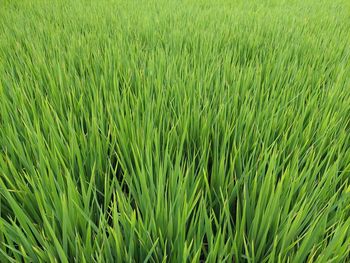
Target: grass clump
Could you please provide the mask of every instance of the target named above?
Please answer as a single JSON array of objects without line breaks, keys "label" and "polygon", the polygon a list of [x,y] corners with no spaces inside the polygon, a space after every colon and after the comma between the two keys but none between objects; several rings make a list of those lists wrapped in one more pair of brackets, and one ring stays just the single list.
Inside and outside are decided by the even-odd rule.
[{"label": "grass clump", "polygon": [[230,1],[226,0],[140,1],[102,0],[46,1],[34,0],[12,1],[0,0],[0,262],[346,262],[350,260],[350,61],[350,4],[344,0]]}]

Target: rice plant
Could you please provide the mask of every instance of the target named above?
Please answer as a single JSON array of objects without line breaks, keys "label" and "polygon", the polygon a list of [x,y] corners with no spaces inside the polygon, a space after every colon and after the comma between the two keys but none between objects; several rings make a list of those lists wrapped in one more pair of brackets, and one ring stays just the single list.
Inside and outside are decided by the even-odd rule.
[{"label": "rice plant", "polygon": [[0,262],[317,262],[350,262],[350,2],[346,0],[249,0],[178,0],[71,0],[0,0]]}]

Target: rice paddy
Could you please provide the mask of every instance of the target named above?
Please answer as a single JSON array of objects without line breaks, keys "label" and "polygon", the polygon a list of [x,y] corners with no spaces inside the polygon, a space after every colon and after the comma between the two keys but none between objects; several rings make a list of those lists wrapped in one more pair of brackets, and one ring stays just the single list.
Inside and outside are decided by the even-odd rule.
[{"label": "rice paddy", "polygon": [[90,1],[0,0],[0,262],[297,262],[350,262],[350,2],[345,0],[284,0],[238,0],[198,1],[112,0]]}]

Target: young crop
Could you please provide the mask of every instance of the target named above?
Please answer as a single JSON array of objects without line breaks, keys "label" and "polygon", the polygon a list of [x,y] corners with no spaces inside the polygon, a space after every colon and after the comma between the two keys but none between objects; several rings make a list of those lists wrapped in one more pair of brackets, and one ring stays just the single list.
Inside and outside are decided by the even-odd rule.
[{"label": "young crop", "polygon": [[35,0],[0,0],[0,262],[319,262],[350,262],[350,3],[345,0],[287,0],[217,1],[201,0],[161,1],[149,0],[72,0],[53,1]]}]

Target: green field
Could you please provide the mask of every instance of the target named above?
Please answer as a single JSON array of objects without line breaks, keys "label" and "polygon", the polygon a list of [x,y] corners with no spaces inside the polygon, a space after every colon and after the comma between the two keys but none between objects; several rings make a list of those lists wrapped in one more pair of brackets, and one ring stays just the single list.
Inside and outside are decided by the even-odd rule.
[{"label": "green field", "polygon": [[350,262],[350,0],[344,0],[197,0],[20,0],[0,0],[0,262],[263,262]]}]

